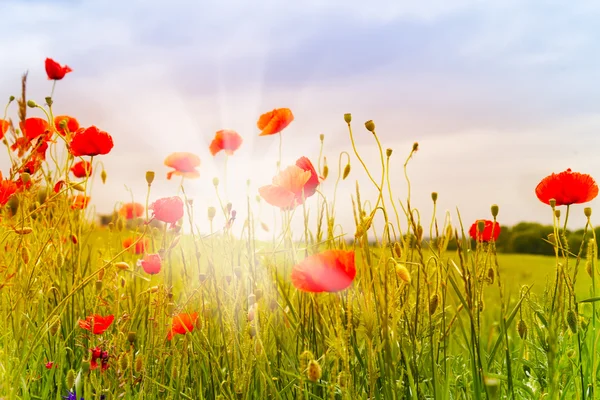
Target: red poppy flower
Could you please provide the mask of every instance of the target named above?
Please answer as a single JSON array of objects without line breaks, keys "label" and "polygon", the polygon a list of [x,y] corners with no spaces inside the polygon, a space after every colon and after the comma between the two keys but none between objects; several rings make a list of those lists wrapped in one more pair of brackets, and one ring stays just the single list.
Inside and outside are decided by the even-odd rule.
[{"label": "red poppy flower", "polygon": [[54,193],[59,193],[64,185],[65,185],[65,181],[64,180],[60,180],[55,184],[53,189]]},{"label": "red poppy flower", "polygon": [[50,369],[54,366],[54,362],[52,361],[50,361],[46,363],[45,366],[46,369]]},{"label": "red poppy flower", "polygon": [[241,145],[243,140],[241,136],[236,132],[232,130],[221,130],[215,133],[215,137],[211,143],[209,148],[211,153],[214,156],[223,149],[228,155],[232,155]]},{"label": "red poppy flower", "polygon": [[31,117],[33,118],[28,118],[24,121],[20,122],[20,128],[23,133],[28,140],[31,141],[38,137],[48,135],[49,131],[49,126],[48,122],[44,119],[36,117]]},{"label": "red poppy flower", "polygon": [[180,197],[175,196],[173,197],[161,198],[156,201],[149,206],[149,210],[153,210],[153,218],[154,218],[160,221],[174,225],[178,220],[182,218],[184,213],[183,206],[183,202]]},{"label": "red poppy flower", "polygon": [[[477,241],[489,242],[493,239],[495,241],[497,240],[501,230],[501,228],[498,222],[494,222],[490,220],[477,220],[470,228],[469,233],[470,237]],[[478,231],[478,221],[484,221],[484,229],[482,233]]]},{"label": "red poppy flower", "polygon": [[0,140],[3,139],[4,135],[7,131],[10,125],[8,121],[3,119],[0,119]]},{"label": "red poppy flower", "polygon": [[137,239],[138,238],[134,238],[130,237],[123,240],[122,244],[125,249],[129,248],[135,241],[135,246],[128,250],[133,252],[136,254],[142,254],[147,250],[145,249],[149,246],[149,242],[148,239],[141,239],[136,242]]},{"label": "red poppy flower", "polygon": [[10,179],[3,179],[1,171],[0,174],[0,206],[5,206],[8,202],[11,197],[16,193],[18,189],[18,185]]},{"label": "red poppy flower", "polygon": [[83,320],[78,321],[80,327],[91,332],[96,335],[104,333],[110,326],[114,320],[114,315],[110,315],[105,317],[95,314],[90,316],[87,316],[85,321]]},{"label": "red poppy flower", "polygon": [[297,289],[308,292],[335,292],[343,290],[349,287],[356,276],[355,255],[354,251],[334,250],[327,250],[320,253],[312,255],[306,258],[298,264],[292,268],[291,279],[292,283]]},{"label": "red poppy flower", "polygon": [[142,259],[138,261],[138,265],[142,267],[146,273],[151,275],[160,273],[161,267],[161,258],[159,254],[146,254]]},{"label": "red poppy flower", "polygon": [[80,161],[72,166],[71,171],[77,178],[82,178],[86,177],[91,176],[92,172],[92,166],[90,162],[83,160],[85,161]]},{"label": "red poppy flower", "polygon": [[570,168],[565,171],[557,174],[553,173],[542,180],[537,186],[535,190],[537,198],[544,203],[548,205],[550,199],[556,199],[556,206],[585,203],[590,201],[598,195],[598,186],[594,180],[590,175],[577,172],[572,172]]},{"label": "red poppy flower", "polygon": [[170,179],[174,175],[182,176],[186,178],[197,178],[201,175],[196,169],[201,163],[199,157],[194,154],[187,152],[176,152],[171,154],[165,159],[164,164],[169,167],[174,168],[174,171],[167,172],[167,179]]},{"label": "red poppy flower", "polygon": [[295,165],[287,168],[279,173],[279,175],[273,178],[273,184],[265,186],[259,188],[259,194],[271,205],[284,209],[291,209],[302,203],[304,199],[309,197],[314,194],[319,183],[319,178],[312,164],[306,157],[301,157]]},{"label": "red poppy flower", "polygon": [[143,205],[139,203],[134,202],[132,203],[125,203],[120,209],[118,213],[128,220],[135,219],[133,218],[143,217],[145,209]]},{"label": "red poppy flower", "polygon": [[294,116],[289,108],[279,108],[261,115],[257,123],[257,127],[261,130],[260,136],[270,135],[275,134],[280,132],[284,129],[294,120]]},{"label": "red poppy flower", "polygon": [[92,352],[90,363],[91,370],[98,368],[98,364],[97,360],[100,359],[101,365],[101,373],[108,369],[108,364],[109,356],[107,351],[103,351],[99,346],[89,350]]},{"label": "red poppy flower", "polygon": [[74,209],[85,209],[87,206],[91,198],[88,196],[80,195],[76,195],[72,197],[71,198],[71,208]]},{"label": "red poppy flower", "polygon": [[171,340],[175,334],[180,334],[184,335],[188,332],[192,332],[195,324],[198,317],[198,312],[192,313],[182,313],[177,315],[173,317],[172,326],[170,331],[167,337],[168,340]]},{"label": "red poppy flower", "polygon": [[114,146],[112,137],[106,132],[99,130],[95,125],[88,128],[81,128],[76,131],[70,143],[70,151],[73,156],[92,156],[108,154]]},{"label": "red poppy flower", "polygon": [[56,131],[62,136],[66,136],[67,132],[72,134],[76,132],[80,127],[77,119],[64,115],[54,117],[54,123]]},{"label": "red poppy flower", "polygon": [[49,58],[46,58],[45,63],[45,68],[49,80],[59,80],[63,79],[66,74],[73,71],[70,67],[66,66],[61,66],[60,64]]}]

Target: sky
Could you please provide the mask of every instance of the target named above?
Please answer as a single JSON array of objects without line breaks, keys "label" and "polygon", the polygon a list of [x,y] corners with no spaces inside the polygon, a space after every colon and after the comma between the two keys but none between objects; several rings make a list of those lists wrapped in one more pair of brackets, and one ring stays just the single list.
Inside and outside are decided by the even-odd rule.
[{"label": "sky", "polygon": [[[222,198],[232,202],[243,222],[247,194],[254,198],[258,187],[271,183],[278,157],[278,136],[258,137],[257,120],[262,113],[280,107],[291,107],[296,120],[283,132],[282,166],[292,165],[302,155],[317,163],[320,147],[319,134],[325,134],[323,153],[327,158],[331,174],[321,185],[322,193],[332,199],[340,152],[350,152],[352,172],[338,187],[336,217],[348,234],[354,233],[350,196],[359,182],[362,200],[376,201],[376,192],[353,152],[343,114],[351,112],[357,149],[374,175],[380,175],[379,154],[373,137],[364,127],[364,122],[373,119],[382,147],[393,149],[390,172],[394,197],[405,201],[408,192],[402,166],[415,141],[420,148],[408,165],[412,207],[419,209],[427,227],[432,212],[431,191],[438,192],[438,220],[449,210],[453,223],[458,224],[457,208],[464,223],[490,217],[490,204],[500,205],[499,221],[507,226],[523,221],[552,222],[550,208],[538,201],[533,190],[544,176],[570,168],[600,178],[600,112],[600,41],[600,5],[593,1],[442,1],[401,2],[393,0],[310,0],[291,2],[270,0],[172,1],[136,1],[0,0],[0,52],[0,97],[19,96],[21,74],[29,70],[28,97],[42,103],[52,88],[43,67],[46,56],[74,69],[55,87],[53,112],[75,116],[83,126],[95,125],[111,134],[116,145],[109,155],[99,157],[109,177],[104,185],[95,179],[91,204],[98,213],[110,213],[117,204],[132,198],[143,203],[146,192],[145,170],[157,171],[150,199],[177,194],[179,180],[166,181],[165,157],[173,151],[190,151],[201,157],[201,178],[185,182],[186,193],[194,199],[198,225],[206,227],[205,207],[217,205],[211,180],[216,176],[225,181],[224,154],[212,157],[207,148],[217,129],[235,129],[245,139],[241,149],[227,161],[227,194],[222,183]],[[583,206],[576,206],[571,214],[571,228],[584,227]],[[274,223],[272,207],[262,203],[259,216],[269,225]],[[0,170],[7,172],[8,156],[0,152]],[[316,214],[316,198],[310,198],[307,206]],[[8,115],[16,120],[16,107],[11,107]]]}]

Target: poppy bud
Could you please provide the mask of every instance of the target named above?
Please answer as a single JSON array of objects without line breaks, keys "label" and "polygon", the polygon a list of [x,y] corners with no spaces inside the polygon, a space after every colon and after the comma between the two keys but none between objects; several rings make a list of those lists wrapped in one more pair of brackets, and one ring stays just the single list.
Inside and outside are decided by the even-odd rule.
[{"label": "poppy bud", "polygon": [[232,204],[230,201],[228,204],[227,202],[226,209],[227,214],[230,214],[232,210]]},{"label": "poppy bud", "polygon": [[126,281],[124,277],[122,275],[120,278],[120,282],[119,282],[121,287],[124,288],[125,288],[126,284]]},{"label": "poppy bud", "polygon": [[525,340],[527,336],[527,333],[528,329],[526,324],[524,320],[522,320],[522,319],[518,321],[517,326],[517,331],[519,335],[522,340]]},{"label": "poppy bud", "polygon": [[227,284],[230,284],[232,280],[232,276],[229,274],[228,273],[225,277],[225,280]]},{"label": "poppy bud", "polygon": [[31,108],[34,108],[38,106],[36,102],[32,100],[28,100],[27,102],[27,106]]},{"label": "poppy bud", "polygon": [[132,344],[136,341],[137,337],[137,336],[136,332],[130,331],[127,338],[128,342],[132,343]]},{"label": "poppy bud", "polygon": [[592,214],[592,210],[591,207],[585,207],[584,210],[584,215],[589,218],[589,216],[590,218]]},{"label": "poppy bud", "polygon": [[236,266],[234,269],[234,274],[237,278],[241,278],[242,274],[242,268],[240,266]]},{"label": "poppy bud", "polygon": [[129,264],[125,262],[118,262],[114,264],[119,270],[129,270]]},{"label": "poppy bud", "polygon": [[82,360],[81,366],[82,372],[85,374],[89,372],[90,370],[90,361],[88,360],[84,360],[83,362]]},{"label": "poppy bud", "polygon": [[569,310],[566,316],[567,324],[571,330],[574,334],[577,333],[578,327],[578,317],[575,311],[573,310]]},{"label": "poppy bud", "polygon": [[269,232],[269,228],[267,224],[261,221],[261,227],[265,232]]},{"label": "poppy bud", "polygon": [[51,326],[50,325],[50,330],[49,330],[52,336],[56,335],[57,332],[60,326],[60,320],[58,319],[57,318]]},{"label": "poppy bud", "polygon": [[213,186],[218,187],[219,183],[219,179],[218,177],[214,177],[212,181],[213,185]]},{"label": "poppy bud", "polygon": [[103,169],[101,172],[101,179],[103,184],[105,184],[107,178],[107,174],[105,170]]},{"label": "poppy bud", "polygon": [[397,258],[400,258],[402,253],[402,249],[400,244],[399,242],[395,242],[393,247],[394,253]]},{"label": "poppy bud", "polygon": [[324,140],[325,135],[324,134],[320,134],[320,141],[323,142]]},{"label": "poppy bud", "polygon": [[256,298],[255,294],[250,294],[248,297],[248,305],[251,306],[255,304],[256,302]]},{"label": "poppy bud", "polygon": [[250,337],[253,338],[256,336],[256,328],[254,326],[250,326],[248,330]]},{"label": "poppy bud", "polygon": [[345,122],[349,124],[351,122],[352,118],[352,117],[350,113],[346,113],[345,112],[344,117]]},{"label": "poppy bud", "polygon": [[343,173],[342,179],[345,180],[348,176],[351,170],[351,167],[349,162],[345,167]]},{"label": "poppy bud", "polygon": [[477,230],[479,233],[483,233],[485,228],[485,221],[483,220],[479,220],[477,223]]},{"label": "poppy bud", "polygon": [[30,174],[26,172],[22,172],[24,173],[21,173],[21,177],[23,184],[27,184],[31,181]]},{"label": "poppy bud", "polygon": [[98,279],[101,280],[103,279],[105,273],[105,269],[101,269],[100,271],[99,269],[98,275]]},{"label": "poppy bud", "polygon": [[555,209],[554,212],[556,218],[559,219],[560,219],[561,214],[560,209]]},{"label": "poppy bud", "polygon": [[53,105],[53,101],[51,97],[50,96],[46,96],[48,97],[45,97],[46,104],[50,107]]},{"label": "poppy bud", "polygon": [[488,274],[487,272],[489,282],[492,284],[493,284],[495,276],[495,273],[493,268],[491,266],[488,270]]},{"label": "poppy bud", "polygon": [[12,94],[9,98],[9,103],[15,100],[15,96],[12,96]]},{"label": "poppy bud", "polygon": [[429,311],[430,315],[433,315],[435,312],[438,306],[439,302],[439,297],[437,293],[436,293],[432,295],[429,304]]},{"label": "poppy bud", "polygon": [[387,158],[391,157],[391,156],[393,152],[394,151],[390,148],[387,148],[386,150],[386,154]]},{"label": "poppy bud", "polygon": [[140,354],[138,354],[135,359],[135,364],[134,368],[136,373],[138,373],[142,372],[143,368],[143,356]]},{"label": "poppy bud", "polygon": [[70,369],[67,373],[66,377],[66,381],[67,389],[72,389],[75,383],[75,373],[73,369]]},{"label": "poppy bud", "polygon": [[205,281],[207,277],[205,273],[201,273],[200,272],[199,277],[200,282],[204,282]]},{"label": "poppy bud", "polygon": [[123,231],[125,223],[125,222],[122,217],[117,219],[116,227],[119,232]]},{"label": "poppy bud", "polygon": [[27,264],[29,263],[30,259],[30,255],[29,251],[26,247],[22,247],[21,250],[21,257],[24,263]]},{"label": "poppy bud", "polygon": [[148,185],[151,185],[155,177],[155,172],[153,171],[147,171],[145,175],[145,179],[146,179]]},{"label": "poppy bud", "polygon": [[313,359],[309,361],[308,365],[307,374],[308,379],[313,382],[316,382],[320,380],[322,375],[322,371],[321,367],[317,361]]},{"label": "poppy bud", "polygon": [[552,209],[554,209],[556,205],[556,200],[552,198],[553,199],[549,199],[549,205],[550,205]]},{"label": "poppy bud", "polygon": [[78,191],[83,192],[85,191],[85,187],[80,183],[76,183],[71,186],[72,188]]},{"label": "poppy bud", "polygon": [[431,195],[432,200],[435,204],[438,198],[438,193],[436,192],[432,192]]},{"label": "poppy bud", "polygon": [[418,146],[419,146],[418,142],[414,142],[413,144],[412,151],[414,152],[418,151]]},{"label": "poppy bud", "polygon": [[365,122],[365,126],[368,131],[373,132],[375,131],[375,125],[373,121],[371,120],[367,120],[369,121]]},{"label": "poppy bud", "polygon": [[97,280],[95,283],[95,287],[97,292],[100,292],[102,290],[103,284],[102,280]]},{"label": "poppy bud", "polygon": [[261,289],[256,289],[255,292],[255,299],[256,301],[260,300],[263,296],[263,290]]},{"label": "poppy bud", "polygon": [[408,284],[410,284],[411,280],[411,276],[410,273],[404,264],[401,264],[397,263],[396,266],[396,273],[399,278],[404,282]]},{"label": "poppy bud", "polygon": [[499,208],[497,204],[493,204],[491,207],[491,213],[494,218],[496,218],[498,214],[499,210]]}]

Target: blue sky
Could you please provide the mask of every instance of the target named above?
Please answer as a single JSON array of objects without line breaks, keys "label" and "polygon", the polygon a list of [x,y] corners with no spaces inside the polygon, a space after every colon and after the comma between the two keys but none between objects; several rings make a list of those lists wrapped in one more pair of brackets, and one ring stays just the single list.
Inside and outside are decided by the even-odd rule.
[{"label": "blue sky", "polygon": [[[600,83],[599,5],[591,1],[425,1],[421,2],[375,1],[220,1],[47,1],[5,1],[1,2],[0,51],[5,55],[0,66],[0,96],[18,95],[20,74],[29,69],[29,96],[41,102],[51,89],[43,68],[43,59],[51,57],[75,70],[59,83],[55,93],[56,113],[75,115],[84,126],[94,124],[114,135],[116,147],[112,154],[102,158],[109,176],[105,189],[96,184],[93,202],[99,212],[108,212],[115,202],[129,198],[129,189],[141,200],[145,192],[144,171],[152,168],[159,174],[152,197],[173,194],[178,183],[166,181],[162,161],[170,151],[190,150],[202,157],[202,179],[188,183],[200,208],[213,203],[211,179],[223,173],[223,157],[212,158],[206,147],[217,129],[235,129],[246,139],[241,150],[228,164],[229,199],[242,204],[248,177],[251,181],[250,191],[270,182],[277,156],[277,138],[257,138],[256,119],[262,113],[276,107],[291,107],[297,118],[284,134],[284,166],[302,155],[317,159],[320,133],[325,133],[325,152],[331,168],[341,151],[350,149],[343,113],[352,112],[358,145],[371,168],[378,169],[377,149],[362,123],[373,118],[384,146],[394,149],[392,173],[395,196],[404,199],[406,192],[401,166],[415,140],[421,148],[410,165],[414,203],[429,219],[431,190],[439,192],[439,210],[450,210],[456,223],[456,206],[466,221],[489,216],[489,204],[499,203],[501,223],[512,224],[522,220],[551,221],[548,209],[536,199],[533,189],[544,176],[570,168],[599,177]],[[357,179],[368,197],[376,198],[354,157],[352,179],[339,186],[339,217],[351,222],[349,196]],[[573,215],[573,226],[582,226],[584,219],[577,210]],[[332,195],[333,179],[323,185],[323,192]],[[7,169],[8,161],[0,152],[0,168]]]}]

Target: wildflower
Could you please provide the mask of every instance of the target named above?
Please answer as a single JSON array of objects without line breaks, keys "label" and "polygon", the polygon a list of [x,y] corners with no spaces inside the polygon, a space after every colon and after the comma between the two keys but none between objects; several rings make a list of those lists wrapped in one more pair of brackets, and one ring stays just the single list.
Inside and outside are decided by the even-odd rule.
[{"label": "wildflower", "polygon": [[86,320],[79,320],[79,326],[83,329],[90,331],[97,335],[103,333],[107,330],[114,320],[114,315],[109,315],[104,317],[96,314],[86,317]]},{"label": "wildflower", "polygon": [[100,130],[95,126],[90,126],[92,127],[78,129],[73,136],[69,145],[72,156],[92,156],[108,154],[112,149],[114,145],[111,135],[106,132]]},{"label": "wildflower", "polygon": [[51,58],[46,58],[45,63],[45,69],[49,80],[59,80],[63,79],[66,74],[73,71],[72,69],[66,65],[62,66]]},{"label": "wildflower", "polygon": [[273,184],[259,188],[259,194],[271,205],[284,209],[291,209],[302,203],[304,199],[313,195],[319,183],[319,178],[312,164],[305,156],[296,161],[296,165],[291,166],[280,172],[279,175],[273,178]]},{"label": "wildflower", "polygon": [[[150,242],[146,239],[138,239],[131,237],[127,237],[129,238],[124,239],[122,243],[124,249],[128,249],[136,254],[143,254],[146,250]],[[135,242],[136,242],[134,247],[130,248],[133,244]]]},{"label": "wildflower", "polygon": [[279,108],[269,112],[262,114],[257,122],[257,126],[261,131],[260,136],[264,136],[279,133],[284,129],[294,120],[294,116],[289,108]]},{"label": "wildflower", "polygon": [[129,220],[143,216],[145,208],[142,204],[134,202],[130,203],[125,203],[120,209],[118,213],[126,219]]},{"label": "wildflower", "polygon": [[18,188],[17,184],[11,180],[2,178],[2,174],[0,171],[0,206],[6,205],[11,197],[17,192]]},{"label": "wildflower", "polygon": [[80,195],[76,195],[71,198],[71,208],[74,209],[85,209],[87,206],[91,198],[88,196]]},{"label": "wildflower", "polygon": [[142,267],[146,273],[151,275],[159,273],[161,269],[161,258],[159,254],[147,254],[140,260],[138,260],[138,265]]},{"label": "wildflower", "polygon": [[343,290],[350,286],[356,274],[355,261],[355,255],[354,251],[335,250],[327,250],[320,253],[312,255],[306,258],[298,264],[292,268],[291,279],[292,283],[297,289],[308,292],[335,292]]},{"label": "wildflower", "polygon": [[7,131],[10,125],[9,121],[2,119],[0,119],[0,140],[3,139],[4,135]]},{"label": "wildflower", "polygon": [[180,197],[175,196],[173,197],[161,198],[156,201],[149,206],[149,210],[153,210],[153,218],[166,223],[170,223],[173,227],[178,220],[182,218],[184,213],[183,206],[183,202]]},{"label": "wildflower", "polygon": [[28,118],[24,121],[20,122],[20,126],[21,130],[27,139],[31,141],[43,135],[47,135],[49,131],[49,127],[48,122],[44,119],[36,117],[31,117],[33,118]]},{"label": "wildflower", "polygon": [[572,172],[570,168],[565,171],[557,174],[553,173],[542,180],[535,189],[536,195],[540,201],[546,204],[550,204],[550,199],[555,199],[555,206],[585,203],[590,201],[598,195],[598,186],[594,180],[590,175],[577,172]]},{"label": "wildflower", "polygon": [[101,373],[108,369],[109,365],[108,364],[109,356],[107,351],[103,351],[99,346],[89,350],[92,352],[90,364],[92,370],[97,368],[98,364],[97,360],[100,359],[101,367]]},{"label": "wildflower", "polygon": [[54,126],[56,130],[60,135],[65,136],[69,133],[75,133],[80,127],[78,120],[72,117],[64,115],[54,117]]},{"label": "wildflower", "polygon": [[243,140],[241,136],[236,132],[232,130],[221,130],[216,132],[215,136],[211,143],[209,147],[210,152],[214,156],[223,149],[227,155],[232,155],[241,145]]},{"label": "wildflower", "polygon": [[90,162],[83,160],[85,161],[80,161],[72,166],[71,168],[71,172],[78,178],[82,178],[91,176],[92,172],[92,166]]},{"label": "wildflower", "polygon": [[50,361],[46,363],[45,366],[46,369],[50,369],[54,366],[54,362],[52,361]]},{"label": "wildflower", "polygon": [[172,326],[166,339],[171,340],[175,334],[180,334],[184,335],[188,332],[192,332],[195,324],[198,317],[198,312],[192,313],[182,313],[177,315],[173,317]]},{"label": "wildflower", "polygon": [[187,152],[176,152],[171,154],[165,159],[164,164],[168,167],[174,168],[174,171],[167,172],[167,179],[171,179],[173,175],[181,176],[187,178],[197,178],[201,175],[196,169],[201,163],[199,157],[194,154]]},{"label": "wildflower", "polygon": [[[497,240],[501,230],[499,223],[488,220],[477,220],[471,227],[469,231],[470,237],[477,241],[488,242]],[[482,231],[479,228],[478,223],[483,222],[484,228]]]}]

